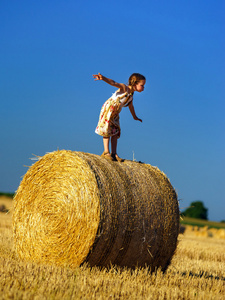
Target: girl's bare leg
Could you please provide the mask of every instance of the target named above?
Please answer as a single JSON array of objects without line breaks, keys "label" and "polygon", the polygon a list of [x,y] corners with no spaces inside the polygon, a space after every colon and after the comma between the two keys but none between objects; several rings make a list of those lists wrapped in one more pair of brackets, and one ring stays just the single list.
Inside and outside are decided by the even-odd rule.
[{"label": "girl's bare leg", "polygon": [[114,159],[120,162],[123,162],[124,160],[125,159],[121,159],[117,154],[117,145],[118,135],[114,135],[116,136],[112,136],[111,139],[111,154],[113,158]]},{"label": "girl's bare leg", "polygon": [[104,152],[102,153],[104,154],[100,155],[110,160],[111,161],[113,161],[114,160],[109,151],[109,142],[110,138],[108,137],[103,137]]},{"label": "girl's bare leg", "polygon": [[104,149],[104,153],[109,153],[110,152],[109,149],[109,139],[111,138],[107,137],[103,137],[103,143]]},{"label": "girl's bare leg", "polygon": [[111,137],[111,152],[112,154],[116,154],[117,152],[117,141],[118,137],[119,136],[115,135]]}]

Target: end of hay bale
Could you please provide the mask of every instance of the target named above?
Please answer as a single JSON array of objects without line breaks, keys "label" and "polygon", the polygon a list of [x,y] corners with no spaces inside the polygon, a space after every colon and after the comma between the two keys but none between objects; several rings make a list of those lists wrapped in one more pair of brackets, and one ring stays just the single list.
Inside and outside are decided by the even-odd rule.
[{"label": "end of hay bale", "polygon": [[58,265],[67,264],[74,266],[80,265],[87,255],[91,246],[94,242],[99,223],[100,213],[100,209],[98,197],[98,191],[95,178],[89,167],[84,161],[71,151],[58,151],[47,154],[33,165],[25,175],[14,198],[14,213],[13,217],[14,237],[14,243],[17,254],[22,258],[53,263]]},{"label": "end of hay bale", "polygon": [[14,200],[14,213],[13,220],[15,249],[20,258],[74,267],[78,266],[83,262],[87,262],[92,266],[106,266],[113,264],[130,267],[141,266],[149,266],[153,269],[160,267],[165,270],[169,264],[176,248],[179,229],[179,212],[177,196],[166,175],[157,168],[150,165],[129,161],[122,163],[111,162],[97,155],[63,150],[49,153],[37,161],[26,173],[19,187]]}]

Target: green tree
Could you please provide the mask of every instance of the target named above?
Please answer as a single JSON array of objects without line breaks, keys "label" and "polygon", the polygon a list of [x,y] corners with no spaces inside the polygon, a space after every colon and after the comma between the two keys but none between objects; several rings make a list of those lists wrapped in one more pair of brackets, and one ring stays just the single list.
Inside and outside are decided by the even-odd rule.
[{"label": "green tree", "polygon": [[202,201],[196,201],[191,203],[189,208],[186,209],[183,213],[184,216],[188,217],[201,219],[208,220],[208,209],[204,207],[204,205]]}]

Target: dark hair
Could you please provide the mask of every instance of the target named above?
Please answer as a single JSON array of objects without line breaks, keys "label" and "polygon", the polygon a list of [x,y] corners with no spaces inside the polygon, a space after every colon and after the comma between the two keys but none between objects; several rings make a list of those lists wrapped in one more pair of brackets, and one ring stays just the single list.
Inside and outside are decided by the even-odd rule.
[{"label": "dark hair", "polygon": [[129,84],[130,86],[134,86],[136,84],[140,81],[142,80],[146,80],[145,76],[142,75],[138,73],[133,73],[129,78]]}]

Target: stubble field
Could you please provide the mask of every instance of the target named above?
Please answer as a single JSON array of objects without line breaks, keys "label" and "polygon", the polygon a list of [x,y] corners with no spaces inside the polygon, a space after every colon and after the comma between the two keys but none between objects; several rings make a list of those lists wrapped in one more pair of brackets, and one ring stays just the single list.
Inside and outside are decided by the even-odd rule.
[{"label": "stubble field", "polygon": [[[16,256],[13,250],[12,227],[12,210],[8,214],[1,212],[0,215],[0,299],[97,299],[221,299],[225,299],[225,239],[212,234],[196,234],[196,230],[191,230],[190,226],[184,233],[179,235],[179,242],[177,250],[165,275],[160,270],[156,273],[151,274],[147,268],[132,270],[112,266],[110,269],[89,268],[86,264],[74,270],[67,268],[67,266],[59,267],[44,265],[39,265],[32,262],[24,262],[19,260]],[[0,197],[0,205],[4,204],[9,210],[12,206],[12,201],[8,198],[4,197]]]}]

